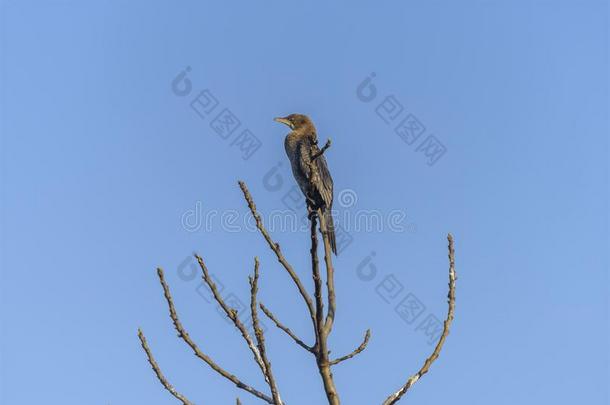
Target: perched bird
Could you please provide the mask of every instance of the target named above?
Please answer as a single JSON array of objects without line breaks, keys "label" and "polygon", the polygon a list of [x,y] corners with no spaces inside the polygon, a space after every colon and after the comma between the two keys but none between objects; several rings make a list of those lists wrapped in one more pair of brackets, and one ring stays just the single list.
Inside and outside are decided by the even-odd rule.
[{"label": "perched bird", "polygon": [[336,255],[337,251],[334,226],[332,214],[333,192],[333,181],[328,168],[326,160],[317,143],[317,136],[315,127],[311,120],[305,115],[299,114],[292,114],[285,117],[275,118],[275,120],[288,126],[292,131],[285,137],[285,151],[291,163],[292,171],[296,181],[306,198],[308,208],[312,213],[320,209],[321,215],[320,221],[324,221],[325,227],[332,251]]}]

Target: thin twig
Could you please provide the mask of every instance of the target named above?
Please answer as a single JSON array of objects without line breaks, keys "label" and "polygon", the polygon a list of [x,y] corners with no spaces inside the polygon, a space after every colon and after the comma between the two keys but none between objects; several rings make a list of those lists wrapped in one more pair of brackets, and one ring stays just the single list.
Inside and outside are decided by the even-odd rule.
[{"label": "thin twig", "polygon": [[167,391],[171,393],[175,398],[182,402],[183,405],[194,405],[191,401],[187,399],[184,395],[178,392],[168,381],[163,374],[158,364],[154,358],[149,347],[145,336],[141,329],[138,329],[138,336],[141,342],[141,345],[147,355],[148,361],[152,367],[158,379]]},{"label": "thin twig", "polygon": [[314,348],[309,346],[305,343],[292,332],[288,327],[284,326],[270,310],[264,306],[261,302],[259,305],[261,309],[267,317],[273,321],[277,327],[283,331],[289,336],[300,346],[309,352],[314,353]]},{"label": "thin twig", "polygon": [[190,337],[187,331],[185,330],[178,317],[168,285],[165,280],[163,270],[159,267],[157,271],[169,309],[170,317],[172,320],[179,337],[184,340],[193,351],[195,355],[207,364],[220,375],[234,383],[237,387],[246,391],[270,404],[274,404],[273,399],[267,395],[244,383],[234,375],[228,372],[214,362],[211,358],[201,351],[195,342]]},{"label": "thin twig", "polygon": [[292,267],[287,261],[282,253],[279,245],[273,241],[265,228],[260,215],[257,211],[256,206],[245,183],[242,181],[238,181],[239,185],[250,210],[256,222],[256,225],[266,241],[275,254],[278,260],[286,270],[297,287],[307,306],[314,329],[316,324],[315,313],[315,309],[312,300],[297,274]]},{"label": "thin twig", "polygon": [[357,348],[352,352],[349,354],[334,360],[330,362],[331,367],[332,366],[344,361],[352,358],[363,351],[366,347],[369,341],[371,335],[370,330],[370,329],[366,331],[365,336],[363,341],[358,348]]},{"label": "thin twig", "polygon": [[430,367],[434,361],[438,358],[445,341],[450,331],[451,324],[454,318],[455,304],[455,285],[456,279],[453,236],[449,233],[447,237],[448,241],[449,275],[448,310],[447,317],[444,322],[444,326],[442,334],[432,354],[428,357],[419,371],[410,377],[404,385],[397,391],[388,397],[383,403],[383,405],[392,405],[399,401],[402,396],[408,391],[410,387],[418,381],[422,376],[428,372]]},{"label": "thin twig", "polygon": [[266,379],[266,368],[257,347],[244,324],[240,321],[238,312],[234,309],[229,307],[225,302],[218,290],[216,285],[213,281],[203,260],[199,255],[195,255],[203,274],[203,279],[210,289],[215,300],[223,310],[228,317],[239,331],[246,342],[250,350],[253,354],[254,359]]},{"label": "thin twig", "polygon": [[313,154],[311,160],[314,161],[318,158],[325,153],[325,152],[331,145],[331,139],[329,138],[326,143],[317,153]]},{"label": "thin twig", "polygon": [[283,405],[276,382],[272,371],[271,364],[267,357],[265,343],[264,334],[260,326],[259,321],[257,307],[258,280],[259,278],[259,260],[255,257],[254,277],[249,277],[250,290],[251,292],[250,306],[253,326],[257,342],[258,352],[260,353],[260,357],[264,365],[265,372],[264,373],[272,394],[273,399],[276,405]]}]

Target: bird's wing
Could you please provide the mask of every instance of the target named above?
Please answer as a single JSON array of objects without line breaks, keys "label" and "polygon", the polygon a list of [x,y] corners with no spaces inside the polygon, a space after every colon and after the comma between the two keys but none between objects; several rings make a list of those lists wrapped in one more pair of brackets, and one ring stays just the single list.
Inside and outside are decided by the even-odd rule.
[{"label": "bird's wing", "polygon": [[310,179],[317,192],[323,201],[326,207],[332,207],[333,195],[333,181],[328,168],[324,155],[319,156],[315,161],[316,169],[315,177],[311,178],[309,163],[313,155],[317,154],[320,150],[316,144],[312,142],[303,142],[299,150],[300,156],[301,170],[306,174],[306,178]]},{"label": "bird's wing", "polygon": [[[317,170],[321,179],[320,185],[316,185],[327,207],[332,207],[333,197],[333,181],[329,171],[325,157],[323,155],[316,158]],[[317,150],[317,146],[314,148]]]}]

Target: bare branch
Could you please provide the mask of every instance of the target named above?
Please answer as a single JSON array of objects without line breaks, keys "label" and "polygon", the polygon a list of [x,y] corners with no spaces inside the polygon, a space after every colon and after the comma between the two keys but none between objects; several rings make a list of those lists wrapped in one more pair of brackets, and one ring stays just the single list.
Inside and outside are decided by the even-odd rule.
[{"label": "bare branch", "polygon": [[357,347],[354,351],[347,355],[334,360],[330,362],[330,365],[333,366],[339,363],[352,358],[363,351],[366,347],[369,341],[371,335],[370,330],[370,329],[366,331],[365,336],[363,341],[358,348]]},{"label": "bare branch", "polygon": [[444,326],[442,334],[432,354],[428,357],[419,371],[410,377],[404,385],[397,391],[388,397],[383,403],[383,405],[391,405],[396,403],[410,388],[414,384],[425,374],[429,371],[430,366],[438,358],[445,341],[449,333],[451,324],[454,318],[455,304],[455,286],[456,278],[454,252],[454,242],[452,234],[447,234],[448,244],[449,274],[448,312],[446,320],[444,322]]},{"label": "bare branch", "polygon": [[[329,335],[332,329],[334,321],[336,309],[336,297],[334,283],[334,268],[332,262],[332,252],[326,226],[325,221],[320,221],[320,226],[323,239],[325,255],[324,253],[325,266],[327,273],[326,282],[327,286],[328,302],[329,307],[324,327],[324,334]],[[321,213],[319,210],[318,213],[321,217]]]},{"label": "bare branch", "polygon": [[183,405],[195,405],[183,395],[176,390],[168,381],[163,374],[158,364],[154,358],[149,347],[145,336],[141,329],[138,329],[138,336],[141,342],[141,345],[147,355],[148,361],[152,367],[158,379],[167,391],[171,393],[175,398],[182,402]]},{"label": "bare branch", "polygon": [[300,346],[309,352],[314,353],[314,349],[306,344],[299,338],[287,327],[282,324],[269,309],[264,306],[261,302],[259,305],[262,310],[268,318],[274,322],[276,326],[287,334]]},{"label": "bare branch", "polygon": [[[333,249],[326,222],[322,214],[325,209],[331,209],[330,204],[323,204],[306,191],[306,198],[309,214],[311,237],[311,256],[312,276],[314,287],[313,298],[309,293],[296,272],[286,259],[278,243],[273,240],[265,227],[251,195],[245,183],[239,180],[239,185],[259,231],[296,286],[306,305],[314,329],[315,344],[311,346],[307,345],[288,328],[278,321],[274,314],[258,301],[259,261],[255,257],[254,274],[248,277],[250,288],[250,308],[254,332],[253,337],[239,318],[237,310],[231,307],[224,301],[210,275],[205,263],[200,256],[195,255],[203,273],[203,279],[212,292],[213,297],[244,338],[271,391],[268,395],[244,383],[238,378],[221,367],[211,358],[199,349],[180,322],[168,285],[165,280],[163,270],[159,267],[157,271],[169,309],[169,313],[179,337],[192,349],[196,357],[202,360],[216,372],[233,383],[239,388],[272,405],[283,405],[267,353],[265,337],[259,321],[258,308],[301,347],[314,355],[329,405],[340,405],[339,395],[336,388],[331,367],[353,358],[365,350],[372,335],[368,329],[361,344],[349,354],[330,361],[330,351],[328,347],[328,339],[333,329],[336,312],[336,296],[333,264],[332,259]],[[439,356],[449,333],[454,317],[455,307],[455,287],[456,279],[453,236],[448,234],[449,278],[448,311],[443,326],[443,332],[434,350],[417,373],[409,377],[406,383],[384,401],[382,405],[392,405],[399,401],[404,395],[422,376],[428,372],[432,364]],[[164,388],[185,405],[193,405],[168,382],[152,354],[142,331],[138,330],[140,341],[154,372]],[[311,189],[315,189],[320,175],[318,169],[327,169],[316,162],[331,146],[330,138],[320,150],[315,139],[309,150],[308,173]],[[318,225],[322,236],[326,274],[326,292],[318,258]],[[324,293],[326,293],[328,309],[325,311]],[[242,405],[238,396],[235,401],[237,405]]]},{"label": "bare branch", "polygon": [[265,228],[260,215],[257,211],[256,206],[245,183],[242,181],[238,181],[239,185],[241,189],[251,212],[256,221],[256,225],[266,241],[275,254],[278,260],[286,270],[297,287],[307,306],[314,329],[316,324],[315,315],[315,311],[312,299],[303,285],[300,279],[292,267],[287,261],[282,253],[279,245],[272,240],[268,232]]},{"label": "bare branch", "polygon": [[[320,313],[320,323],[315,325],[318,336],[316,351],[316,360],[319,372],[322,380],[329,405],[340,405],[339,396],[334,382],[329,358],[328,341],[328,337],[332,329],[335,311],[334,271],[332,265],[330,241],[325,226],[325,221],[320,220],[320,228],[323,238],[325,253],[325,264],[327,272],[327,285],[328,301],[329,307],[325,324]],[[317,238],[315,222],[316,215],[310,215],[312,246],[311,252],[312,258],[312,266],[314,273],[314,281],[316,278],[316,270],[318,272],[317,277],[319,279],[319,272],[316,268],[318,263],[317,252]],[[321,302],[321,286],[317,286],[316,290]],[[316,214],[321,219],[321,210],[318,210]],[[313,171],[314,165],[311,165]]]},{"label": "bare branch", "polygon": [[331,139],[329,138],[323,148],[321,149],[316,153],[312,155],[311,160],[314,161],[325,153],[325,152],[331,145]]},{"label": "bare branch", "polygon": [[270,388],[274,402],[278,405],[283,405],[275,379],[273,375],[270,362],[267,357],[265,344],[264,335],[259,323],[257,307],[257,297],[259,273],[259,260],[255,257],[254,277],[249,277],[249,279],[251,294],[250,306],[254,331],[257,341],[257,345],[260,356],[264,366],[264,374]]},{"label": "bare branch", "polygon": [[319,350],[323,340],[324,340],[324,305],[322,295],[322,282],[319,268],[319,264],[317,252],[318,246],[317,235],[316,212],[310,212],[310,220],[311,248],[310,250],[312,266],[312,275],[314,283],[314,294],[316,305],[316,320],[315,331],[316,338],[315,349]]},{"label": "bare branch", "polygon": [[246,342],[254,357],[254,359],[264,376],[266,377],[266,368],[257,347],[244,324],[240,321],[238,312],[234,309],[229,307],[224,301],[218,290],[216,285],[211,278],[209,272],[205,263],[199,255],[195,255],[196,258],[202,270],[204,281],[209,287],[215,300],[220,306],[228,317],[239,331]]},{"label": "bare branch", "polygon": [[164,291],[164,295],[168,304],[170,316],[172,320],[179,337],[184,340],[193,351],[195,355],[209,365],[212,369],[225,378],[232,382],[238,387],[263,400],[270,404],[274,404],[273,399],[265,394],[244,383],[234,375],[228,372],[214,362],[211,358],[201,351],[195,342],[190,337],[187,331],[185,330],[178,317],[168,285],[165,280],[163,270],[158,267],[157,272]]}]

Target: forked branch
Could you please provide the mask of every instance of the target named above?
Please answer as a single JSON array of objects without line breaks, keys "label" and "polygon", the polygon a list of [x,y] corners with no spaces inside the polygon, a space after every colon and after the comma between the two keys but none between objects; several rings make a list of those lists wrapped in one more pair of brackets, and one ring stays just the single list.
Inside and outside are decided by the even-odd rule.
[{"label": "forked branch", "polygon": [[255,258],[254,276],[249,278],[251,296],[250,303],[251,315],[256,338],[257,340],[257,345],[261,360],[264,366],[264,376],[270,388],[275,405],[282,405],[282,403],[276,381],[272,372],[271,364],[267,357],[264,334],[259,322],[257,307],[258,279],[259,279],[259,262],[258,258]]},{"label": "forked branch", "polygon": [[168,305],[170,316],[172,320],[179,337],[184,340],[193,351],[195,355],[207,364],[216,372],[233,383],[239,388],[244,390],[270,404],[275,404],[272,398],[247,384],[243,383],[241,380],[218,365],[214,360],[199,349],[198,345],[194,342],[181,323],[174,305],[173,299],[170,292],[169,287],[165,280],[163,270],[160,268],[157,270],[160,282],[163,288],[164,294]]},{"label": "forked branch", "polygon": [[234,308],[230,308],[225,302],[218,290],[216,285],[211,278],[209,272],[205,263],[199,255],[195,255],[203,274],[203,279],[210,289],[215,300],[242,335],[254,357],[255,361],[261,370],[264,376],[266,377],[266,369],[258,348],[249,334],[247,329],[244,324],[240,321],[238,312]]},{"label": "forked branch", "polygon": [[[239,388],[272,405],[285,405],[282,401],[267,353],[265,339],[258,315],[258,307],[298,345],[314,355],[329,405],[340,405],[339,397],[333,378],[331,367],[354,357],[365,350],[372,334],[367,330],[361,344],[350,353],[333,360],[329,358],[328,338],[333,328],[336,310],[336,299],[331,247],[325,223],[320,209],[310,208],[311,260],[314,294],[312,299],[293,267],[288,263],[278,244],[274,242],[265,227],[245,183],[240,181],[239,185],[260,232],[296,286],[306,305],[313,326],[315,341],[313,346],[308,345],[286,326],[268,309],[262,303],[258,302],[259,260],[255,258],[253,275],[249,276],[250,294],[250,309],[254,332],[253,337],[239,318],[237,310],[226,304],[211,276],[205,263],[199,255],[195,256],[202,270],[204,281],[211,290],[213,297],[244,338],[271,392],[270,396],[254,388],[221,367],[208,356],[202,352],[186,331],[180,321],[167,283],[162,268],[156,269],[168,305],[170,317],[179,336],[193,351],[196,356],[202,360],[216,372],[233,383]],[[455,287],[456,279],[453,237],[448,234],[449,277],[448,310],[443,326],[443,332],[434,350],[418,371],[407,379],[406,383],[384,401],[382,405],[392,405],[399,401],[404,395],[422,376],[428,372],[432,364],[439,356],[449,332],[454,317],[455,305]],[[137,330],[140,341],[149,362],[162,386],[184,405],[194,404],[175,389],[168,381],[154,358],[142,330]],[[325,314],[323,294],[324,285],[318,257],[317,225],[318,221],[322,236],[326,274],[326,289],[328,308]],[[320,157],[332,144],[329,139],[324,147],[311,155],[311,163]],[[316,165],[310,163],[310,169],[315,173]],[[241,401],[237,397],[236,404],[241,405]]]}]

